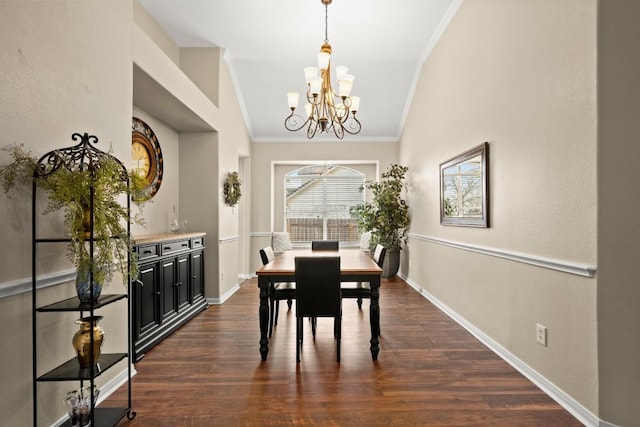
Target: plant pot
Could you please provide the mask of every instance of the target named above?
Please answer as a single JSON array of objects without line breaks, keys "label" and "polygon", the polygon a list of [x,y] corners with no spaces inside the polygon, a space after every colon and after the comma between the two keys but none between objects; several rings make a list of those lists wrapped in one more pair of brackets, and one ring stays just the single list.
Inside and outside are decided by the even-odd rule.
[{"label": "plant pot", "polygon": [[[101,349],[105,334],[103,328],[97,324],[104,316],[90,316],[76,320],[75,323],[80,325],[80,329],[74,335],[72,343],[76,353],[77,359],[81,368],[89,368],[98,362],[101,353]],[[91,345],[92,334],[93,336],[93,352]]]},{"label": "plant pot", "polygon": [[77,295],[81,303],[88,303],[97,301],[100,296],[102,291],[103,285],[94,281],[92,285],[89,283],[90,279],[89,274],[84,274],[78,273],[76,277],[76,289]]},{"label": "plant pot", "polygon": [[395,248],[393,249],[387,249],[384,261],[383,262],[383,271],[381,277],[385,279],[389,279],[396,276],[400,266],[400,248]]}]

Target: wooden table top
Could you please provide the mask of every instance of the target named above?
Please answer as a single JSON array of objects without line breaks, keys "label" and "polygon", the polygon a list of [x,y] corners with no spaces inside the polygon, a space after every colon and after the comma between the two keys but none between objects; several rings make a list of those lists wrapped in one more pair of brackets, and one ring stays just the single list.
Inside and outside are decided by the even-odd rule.
[{"label": "wooden table top", "polygon": [[382,270],[373,260],[369,254],[357,248],[349,248],[336,251],[313,251],[310,249],[297,249],[285,251],[280,254],[271,262],[261,267],[256,273],[258,275],[266,275],[291,274],[295,272],[295,258],[305,256],[319,257],[326,256],[339,256],[341,260],[341,272],[343,275],[356,274],[381,274]]}]

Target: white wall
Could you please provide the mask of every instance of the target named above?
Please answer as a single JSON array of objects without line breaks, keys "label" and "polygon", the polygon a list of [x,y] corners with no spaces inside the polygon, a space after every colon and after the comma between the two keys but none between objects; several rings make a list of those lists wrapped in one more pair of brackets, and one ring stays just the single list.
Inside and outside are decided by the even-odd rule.
[{"label": "white wall", "polygon": [[[2,146],[13,142],[22,143],[34,154],[39,156],[52,149],[77,144],[70,139],[73,132],[87,132],[99,138],[98,148],[107,150],[111,142],[115,156],[130,164],[132,74],[131,45],[132,7],[130,2],[81,2],[11,1],[0,3],[0,127],[2,131]],[[16,289],[17,295],[0,298],[0,376],[3,386],[0,390],[0,412],[3,418],[2,425],[32,425],[31,294],[19,292],[31,286],[30,190],[9,201],[0,192],[0,241],[5,249],[0,260],[0,290]],[[78,328],[73,314],[39,313],[39,375],[74,356],[71,338]],[[50,425],[66,413],[62,401],[65,392],[78,385],[66,383],[47,383],[40,386],[39,425]],[[123,304],[115,304],[104,311],[107,338],[104,349],[110,351],[126,349],[126,327],[119,319],[126,318]],[[64,248],[50,253],[47,260],[38,261],[40,266],[48,266],[39,273],[50,273],[63,280],[65,275],[56,276],[72,267],[65,261]],[[62,283],[38,293],[40,304],[72,296],[75,292],[72,283]],[[99,378],[99,385],[110,378],[111,371]],[[8,160],[6,154],[1,152],[0,163]]]},{"label": "white wall", "polygon": [[[401,140],[400,162],[409,166],[411,224],[409,244],[404,254],[402,273],[409,281],[466,321],[524,365],[538,373],[587,413],[598,414],[598,367],[596,297],[598,279],[496,257],[488,252],[588,268],[596,265],[597,178],[596,173],[597,128],[596,123],[596,0],[531,1],[486,0],[463,2],[423,68]],[[444,226],[439,223],[439,163],[487,140],[490,147],[490,229]],[[536,343],[536,323],[548,327],[548,347]],[[461,249],[461,245],[483,249],[477,252]]]}]

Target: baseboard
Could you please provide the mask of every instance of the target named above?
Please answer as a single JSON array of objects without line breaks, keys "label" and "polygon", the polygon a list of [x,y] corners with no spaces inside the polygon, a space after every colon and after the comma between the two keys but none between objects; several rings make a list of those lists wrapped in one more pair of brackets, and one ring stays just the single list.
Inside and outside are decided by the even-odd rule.
[{"label": "baseboard", "polygon": [[433,295],[405,276],[401,274],[400,277],[419,293],[422,295],[453,320],[465,329],[496,354],[508,363],[542,390],[571,414],[579,421],[589,427],[616,427],[615,425],[607,423],[601,420],[578,402],[539,373],[507,350]]},{"label": "baseboard", "polygon": [[207,298],[207,302],[211,305],[218,305],[223,303],[239,290],[240,288],[239,284],[236,284],[224,294],[219,298]]}]

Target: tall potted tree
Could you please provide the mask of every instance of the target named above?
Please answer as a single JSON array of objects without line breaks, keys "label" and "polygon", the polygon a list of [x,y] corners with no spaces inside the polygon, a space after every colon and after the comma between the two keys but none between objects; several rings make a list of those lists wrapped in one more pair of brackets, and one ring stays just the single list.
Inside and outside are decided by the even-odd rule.
[{"label": "tall potted tree", "polygon": [[365,232],[371,232],[371,239],[370,244],[372,248],[379,244],[383,245],[387,250],[383,268],[382,278],[392,278],[397,274],[400,263],[400,250],[406,238],[406,232],[410,222],[407,203],[401,196],[402,190],[406,187],[405,176],[409,167],[393,164],[381,176],[381,181],[367,181],[362,188],[370,190],[373,197],[372,201],[357,206],[352,209],[352,213],[356,215],[360,229]]}]

